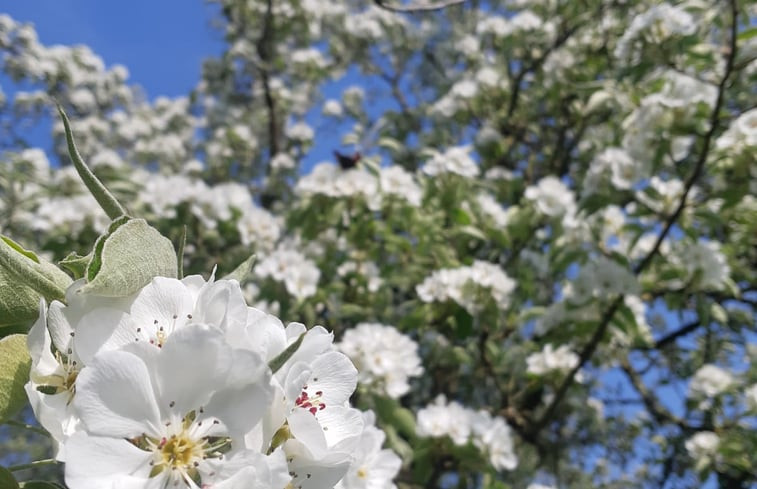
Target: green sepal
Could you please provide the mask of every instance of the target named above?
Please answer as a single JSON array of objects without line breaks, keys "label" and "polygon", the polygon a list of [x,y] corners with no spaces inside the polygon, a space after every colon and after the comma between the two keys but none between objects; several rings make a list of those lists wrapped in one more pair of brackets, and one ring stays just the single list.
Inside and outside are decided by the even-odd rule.
[{"label": "green sepal", "polygon": [[303,341],[306,334],[306,332],[300,335],[297,340],[290,345],[281,353],[269,362],[269,366],[274,374],[294,355],[299,348]]},{"label": "green sepal", "polygon": [[252,267],[256,259],[256,255],[253,254],[248,258],[236,267],[233,271],[222,278],[224,280],[234,279],[241,283],[243,283],[249,276],[252,270]]},{"label": "green sepal", "polygon": [[93,254],[91,253],[85,256],[81,256],[74,252],[73,252],[66,256],[63,260],[59,261],[59,265],[69,271],[73,276],[75,280],[82,278],[85,276],[88,265],[92,258]]}]

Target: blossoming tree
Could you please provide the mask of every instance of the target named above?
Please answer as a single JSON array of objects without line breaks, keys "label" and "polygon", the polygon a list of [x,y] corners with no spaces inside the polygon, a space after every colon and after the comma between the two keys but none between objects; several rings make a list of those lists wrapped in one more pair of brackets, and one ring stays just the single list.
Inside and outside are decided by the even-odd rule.
[{"label": "blossoming tree", "polygon": [[[0,488],[372,488],[469,487],[497,488],[752,487],[757,481],[757,275],[757,4],[743,0],[528,0],[419,2],[220,0],[218,21],[227,42],[223,55],[207,60],[195,89],[185,97],[147,101],[121,66],[109,67],[87,47],[44,46],[32,27],[0,14],[0,68],[15,85],[0,94],[0,285]],[[23,126],[51,119],[52,153],[34,147]],[[340,139],[338,159],[305,166],[315,150]]]}]

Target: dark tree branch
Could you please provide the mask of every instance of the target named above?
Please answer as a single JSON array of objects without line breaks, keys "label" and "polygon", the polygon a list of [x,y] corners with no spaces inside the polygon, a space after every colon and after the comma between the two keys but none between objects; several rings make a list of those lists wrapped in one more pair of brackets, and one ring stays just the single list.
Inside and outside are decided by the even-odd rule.
[{"label": "dark tree branch", "polygon": [[683,429],[689,428],[683,420],[674,415],[658,401],[656,395],[649,391],[640,375],[635,370],[627,357],[623,357],[620,361],[621,368],[641,398],[645,406],[650,413],[659,424],[667,423],[671,423],[676,425]]},{"label": "dark tree branch", "polygon": [[279,141],[279,126],[276,111],[276,106],[270,86],[270,76],[269,69],[273,55],[273,33],[274,27],[273,22],[273,0],[267,0],[266,11],[264,19],[262,32],[256,46],[258,54],[262,62],[259,68],[264,91],[264,98],[268,113],[269,151],[271,158],[280,152]]},{"label": "dark tree branch", "polygon": [[652,348],[656,350],[660,349],[674,342],[678,338],[687,335],[691,333],[701,326],[701,322],[697,320],[683,326],[676,330],[670,332],[656,341],[655,342]]},{"label": "dark tree branch", "polygon": [[440,10],[457,5],[463,4],[466,0],[447,0],[434,3],[424,4],[416,4],[404,5],[388,4],[383,0],[374,0],[374,3],[379,7],[388,11],[396,13],[415,13],[428,12]]}]

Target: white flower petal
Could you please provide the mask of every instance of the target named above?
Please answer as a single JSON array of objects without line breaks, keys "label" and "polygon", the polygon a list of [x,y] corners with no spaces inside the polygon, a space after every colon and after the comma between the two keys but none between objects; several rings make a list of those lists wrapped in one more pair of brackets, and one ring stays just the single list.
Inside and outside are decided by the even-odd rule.
[{"label": "white flower petal", "polygon": [[312,392],[323,391],[322,400],[328,405],[340,405],[347,401],[354,391],[357,384],[357,371],[349,358],[340,352],[332,351],[318,356],[311,364],[312,371],[311,377],[308,381],[308,390]]},{"label": "white flower petal", "polygon": [[[162,399],[172,404],[173,412],[183,415],[204,405],[215,390],[223,384],[231,368],[231,349],[226,343],[221,331],[204,325],[191,325],[177,331],[168,338],[158,357],[158,383]],[[163,412],[169,406],[160,406]]]},{"label": "white flower petal", "polygon": [[259,356],[250,351],[236,350],[232,353],[234,367],[225,380],[227,388],[215,393],[208,403],[205,411],[208,415],[217,417],[226,425],[231,433],[247,433],[260,421],[269,405],[273,395],[273,389],[270,383],[269,369]]},{"label": "white flower petal", "polygon": [[141,480],[141,487],[146,487],[150,468],[148,464],[151,457],[150,453],[137,448],[126,440],[93,436],[81,432],[74,435],[68,440],[67,447],[68,460],[65,466],[65,478],[67,486],[71,489],[101,489],[113,487],[128,487],[116,484],[121,479],[131,476],[137,480]]},{"label": "white flower petal", "polygon": [[116,349],[135,341],[132,323],[127,313],[117,309],[99,308],[84,314],[78,324],[74,341],[76,352],[85,365],[91,362],[95,355],[100,351],[107,351]]},{"label": "white flower petal", "polygon": [[145,433],[160,435],[156,427],[160,424],[160,416],[151,383],[150,375],[144,362],[134,354],[122,351],[111,351],[102,353],[94,358],[91,364],[81,371],[76,382],[77,393],[74,399],[74,408],[91,433],[122,437],[133,437]]},{"label": "white flower petal", "polygon": [[155,277],[152,282],[143,288],[135,299],[129,312],[136,327],[156,328],[163,327],[168,334],[187,322],[188,316],[192,314],[194,307],[194,303],[192,295],[185,285],[178,280],[161,277]]}]

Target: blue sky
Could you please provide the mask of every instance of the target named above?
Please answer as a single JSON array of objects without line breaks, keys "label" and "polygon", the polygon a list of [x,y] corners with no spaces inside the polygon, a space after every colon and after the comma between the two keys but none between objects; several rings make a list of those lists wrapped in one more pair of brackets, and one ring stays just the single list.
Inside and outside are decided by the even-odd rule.
[{"label": "blue sky", "polygon": [[105,0],[0,0],[0,13],[6,13],[16,20],[33,23],[42,44],[86,44],[103,59],[106,65],[121,64],[129,69],[131,82],[141,85],[151,100],[160,95],[175,96],[187,94],[199,80],[202,60],[223,50],[222,34],[210,26],[218,6],[201,0],[131,0],[127,2],[113,2]]}]

